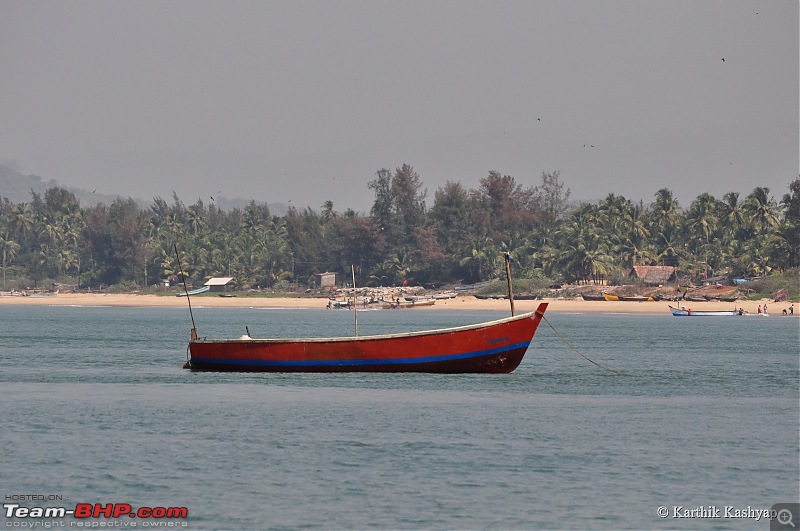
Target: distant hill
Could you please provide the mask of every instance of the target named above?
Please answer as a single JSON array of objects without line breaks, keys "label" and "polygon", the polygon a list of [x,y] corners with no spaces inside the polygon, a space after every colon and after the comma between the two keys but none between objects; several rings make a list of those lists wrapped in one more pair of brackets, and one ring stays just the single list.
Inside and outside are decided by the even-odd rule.
[{"label": "distant hill", "polygon": [[[4,197],[13,203],[31,203],[33,191],[43,196],[47,189],[55,187],[62,187],[73,193],[83,208],[92,207],[100,203],[110,205],[117,198],[128,198],[118,195],[108,195],[64,185],[52,179],[46,181],[40,176],[31,174],[25,175],[19,171],[5,164],[0,164],[0,197]],[[230,199],[223,197],[215,197],[215,204],[223,210],[228,211],[238,208],[243,209],[251,200],[242,198]],[[287,205],[280,203],[269,203],[268,207],[273,215],[283,216],[287,210]],[[132,198],[143,208],[148,208],[152,203],[152,199]],[[187,197],[180,197],[181,201],[188,206],[197,202],[197,198]],[[163,198],[168,202],[172,200],[171,196]],[[204,204],[208,205],[209,201],[205,200]]]},{"label": "distant hill", "polygon": [[0,164],[0,197],[8,198],[13,203],[30,203],[32,199],[32,191],[38,193],[43,196],[47,189],[55,187],[62,187],[73,193],[83,207],[90,207],[100,203],[111,204],[118,196],[99,194],[81,189],[65,186],[52,179],[46,181],[38,175],[25,175],[9,166],[4,164]]}]

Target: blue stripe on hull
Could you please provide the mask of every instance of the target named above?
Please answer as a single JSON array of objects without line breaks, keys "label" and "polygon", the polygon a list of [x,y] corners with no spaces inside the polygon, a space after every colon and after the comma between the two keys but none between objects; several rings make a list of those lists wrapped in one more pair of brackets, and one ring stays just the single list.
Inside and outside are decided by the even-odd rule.
[{"label": "blue stripe on hull", "polygon": [[201,367],[205,365],[219,367],[229,366],[242,367],[280,367],[284,368],[343,367],[375,366],[432,364],[453,361],[462,361],[500,354],[504,352],[520,349],[526,350],[531,342],[523,342],[515,344],[481,351],[445,355],[413,358],[361,359],[339,360],[305,360],[301,361],[289,360],[235,360],[215,358],[199,358],[191,357],[191,363]]}]

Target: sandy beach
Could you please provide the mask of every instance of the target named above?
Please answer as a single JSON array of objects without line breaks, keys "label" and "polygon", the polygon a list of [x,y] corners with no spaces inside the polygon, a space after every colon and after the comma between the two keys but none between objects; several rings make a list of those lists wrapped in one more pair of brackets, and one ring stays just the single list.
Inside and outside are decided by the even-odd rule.
[{"label": "sandy beach", "polygon": [[[0,305],[90,306],[97,307],[184,307],[188,304],[184,297],[152,295],[122,294],[87,294],[61,293],[56,296],[0,296]],[[534,311],[540,302],[549,302],[548,312],[653,314],[669,314],[668,305],[677,303],[665,301],[643,302],[609,301],[586,301],[578,299],[515,300],[516,312]],[[274,308],[326,308],[326,298],[284,297],[222,297],[211,295],[193,296],[191,300],[193,308],[210,307],[218,308],[233,307]],[[470,310],[509,310],[508,300],[482,300],[468,295],[452,299],[439,300],[432,306],[400,310],[407,311]],[[751,313],[756,313],[759,305],[767,304],[770,315],[779,316],[790,303],[786,302],[776,303],[766,298],[761,301],[738,301],[734,304],[723,302],[684,302],[683,305],[694,310],[727,310],[740,307]]]}]

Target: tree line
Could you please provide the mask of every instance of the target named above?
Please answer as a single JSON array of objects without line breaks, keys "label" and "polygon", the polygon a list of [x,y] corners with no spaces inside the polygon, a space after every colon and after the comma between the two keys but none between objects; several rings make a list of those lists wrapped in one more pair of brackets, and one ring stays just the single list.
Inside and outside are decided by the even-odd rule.
[{"label": "tree line", "polygon": [[800,177],[789,184],[789,189],[778,202],[765,187],[757,187],[744,197],[732,190],[719,199],[702,192],[684,209],[668,188],[658,189],[649,205],[610,193],[603,201],[573,203],[558,171],[542,172],[539,184],[526,187],[511,176],[491,170],[476,189],[467,189],[458,182],[448,182],[435,190],[430,207],[422,179],[407,163],[393,171],[381,168],[367,185],[375,194],[369,214],[336,210],[329,200],[319,210],[290,208],[284,216],[272,215],[266,204],[251,201],[245,208],[226,211],[200,200],[186,207],[174,191],[171,203],[158,196],[147,209],[129,197],[83,209],[72,192],[58,186],[47,189],[43,195],[33,192],[29,203],[14,203],[3,197],[0,201],[0,248],[4,290],[8,278],[44,285],[57,281],[92,289],[117,285],[133,288],[178,280],[181,268],[191,282],[199,285],[212,276],[233,276],[240,288],[307,286],[315,273],[334,271],[346,278],[354,264],[360,286],[398,285],[404,282],[429,286],[480,282],[503,274],[503,253],[510,253],[513,275],[518,278],[539,278],[561,283],[622,277],[635,265],[668,265],[677,267],[685,277],[700,278],[725,274],[749,278],[800,266]]}]

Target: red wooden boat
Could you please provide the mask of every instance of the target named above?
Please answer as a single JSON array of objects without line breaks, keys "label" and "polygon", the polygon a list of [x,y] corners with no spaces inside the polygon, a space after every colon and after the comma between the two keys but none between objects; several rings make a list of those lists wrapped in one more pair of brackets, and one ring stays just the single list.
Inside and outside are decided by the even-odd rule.
[{"label": "red wooden boat", "polygon": [[245,336],[239,339],[210,339],[193,337],[189,344],[186,368],[203,371],[296,372],[418,372],[441,373],[510,373],[520,364],[546,310],[548,303],[541,303],[536,311],[489,322],[445,329],[397,334],[357,337],[288,339],[255,339]]}]

